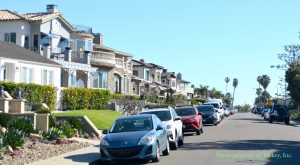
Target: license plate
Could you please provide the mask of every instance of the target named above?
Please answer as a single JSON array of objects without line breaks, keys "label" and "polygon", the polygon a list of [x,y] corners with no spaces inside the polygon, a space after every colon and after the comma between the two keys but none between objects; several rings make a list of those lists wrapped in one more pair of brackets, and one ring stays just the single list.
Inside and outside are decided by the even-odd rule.
[{"label": "license plate", "polygon": [[207,120],[203,119],[203,123],[204,122]]},{"label": "license plate", "polygon": [[184,128],[187,126],[183,125],[183,129]]}]

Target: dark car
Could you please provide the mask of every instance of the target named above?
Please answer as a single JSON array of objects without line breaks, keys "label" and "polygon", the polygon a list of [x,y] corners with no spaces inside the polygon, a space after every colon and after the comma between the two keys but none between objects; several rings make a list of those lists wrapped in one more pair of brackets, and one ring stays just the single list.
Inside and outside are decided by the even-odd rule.
[{"label": "dark car", "polygon": [[290,121],[290,114],[289,114],[287,106],[283,105],[275,104],[274,106],[273,104],[271,111],[270,110],[269,122],[272,123],[274,121],[278,121],[285,122],[285,124],[289,125]]},{"label": "dark car", "polygon": [[175,110],[177,114],[177,115],[181,117],[181,120],[183,124],[183,132],[196,132],[197,135],[199,135],[202,133],[203,133],[202,115],[202,113],[199,114],[197,109],[193,106],[184,106],[182,107],[177,107]]},{"label": "dark car", "polygon": [[116,119],[112,127],[109,131],[104,129],[103,134],[107,135],[101,139],[100,150],[101,160],[106,163],[111,163],[109,162],[115,160],[136,159],[140,159],[151,160],[154,162],[159,162],[161,154],[165,155],[169,155],[169,146],[167,130],[166,126],[162,124],[161,120],[155,115],[151,114],[146,114],[144,115],[136,115],[123,117]]},{"label": "dark car", "polygon": [[263,109],[262,107],[256,107],[254,111],[254,114],[261,114],[261,113]]},{"label": "dark car", "polygon": [[203,123],[206,124],[212,124],[217,125],[218,123],[217,113],[218,113],[214,108],[212,105],[202,105],[197,107],[198,112],[202,112]]}]

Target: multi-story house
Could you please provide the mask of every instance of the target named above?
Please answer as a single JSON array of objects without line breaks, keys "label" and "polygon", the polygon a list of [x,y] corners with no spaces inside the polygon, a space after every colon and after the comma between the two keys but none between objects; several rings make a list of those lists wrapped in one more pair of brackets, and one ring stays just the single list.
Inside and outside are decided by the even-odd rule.
[{"label": "multi-story house", "polygon": [[87,38],[84,36],[85,32],[79,31],[69,22],[68,22],[58,10],[57,5],[47,5],[47,12],[41,12],[21,14],[7,10],[0,10],[0,40],[12,42],[20,46],[35,52],[39,53],[43,56],[56,62],[62,65],[61,75],[54,74],[57,76],[61,76],[61,81],[59,87],[90,87],[91,82],[90,78],[92,74],[96,69],[89,64],[90,52],[92,49],[92,38]]},{"label": "multi-story house", "polygon": [[180,73],[177,74],[176,85],[177,85],[176,89],[177,93],[179,93],[187,97],[187,99],[192,99],[193,97],[194,92],[194,88],[193,88],[189,86],[190,82],[182,79],[182,74]]},{"label": "multi-story house", "polygon": [[132,81],[131,83],[132,75],[132,64],[131,60],[132,56],[130,54],[123,52],[107,47],[103,45],[103,37],[99,32],[94,35],[94,44],[92,53],[91,58],[91,65],[97,69],[93,76],[93,88],[108,89],[113,93],[131,95],[133,94],[132,87]]},{"label": "multi-story house", "polygon": [[176,83],[176,76],[174,72],[168,72],[167,69],[163,69],[163,71],[161,75],[162,82],[162,86],[163,85],[168,88],[170,92],[175,93],[176,91],[177,86]]},{"label": "multi-story house", "polygon": [[133,64],[133,77],[132,82],[133,80],[134,86],[133,91],[135,95],[140,95],[153,94],[158,96],[165,97],[164,92],[166,88],[161,85],[162,79],[162,77],[163,67],[152,63],[147,63],[142,59],[140,60],[132,60]]}]

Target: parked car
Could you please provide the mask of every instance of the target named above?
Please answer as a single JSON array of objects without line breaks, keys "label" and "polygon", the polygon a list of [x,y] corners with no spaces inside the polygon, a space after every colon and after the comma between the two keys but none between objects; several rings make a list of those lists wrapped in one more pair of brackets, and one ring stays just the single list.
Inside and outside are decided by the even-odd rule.
[{"label": "parked car", "polygon": [[254,111],[254,114],[261,114],[262,110],[262,107],[256,107]]},{"label": "parked car", "polygon": [[151,160],[154,162],[159,162],[161,154],[165,155],[169,155],[169,147],[167,129],[162,123],[160,119],[155,115],[135,115],[131,116],[121,117],[116,119],[111,129],[109,130],[104,130],[102,133],[107,135],[101,139],[100,146],[100,152],[101,160],[109,163],[114,160],[137,159],[142,159]]},{"label": "parked car", "polygon": [[220,103],[216,102],[208,102],[210,103],[205,103],[202,105],[210,105],[214,106],[215,109],[218,110],[218,111],[220,115],[220,122],[224,117],[224,111],[223,107],[221,107]]},{"label": "parked car", "polygon": [[265,107],[262,109],[261,116],[262,117],[264,117],[265,113],[267,112],[269,108]]},{"label": "parked car", "polygon": [[263,115],[264,119],[265,120],[269,120],[270,116],[271,110],[269,107],[266,111],[265,113],[264,111],[264,117]]},{"label": "parked car", "polygon": [[202,114],[200,111],[198,114],[198,110],[193,106],[185,106],[181,107],[177,107],[175,110],[178,116],[179,115],[181,118],[181,120],[183,124],[183,132],[196,132],[197,135],[199,135],[204,132],[203,131]]},{"label": "parked car", "polygon": [[224,107],[224,116],[228,117],[229,115],[230,117],[230,110],[228,108]]},{"label": "parked car", "polygon": [[197,107],[198,112],[202,112],[203,123],[206,124],[212,124],[217,125],[219,123],[220,119],[220,113],[211,105],[202,105]]},{"label": "parked car", "polygon": [[270,114],[269,122],[272,123],[274,121],[281,121],[285,122],[285,124],[289,125],[290,121],[290,114],[289,114],[287,106],[283,105],[275,104],[274,106],[273,104]]},{"label": "parked car", "polygon": [[143,111],[139,113],[142,114],[154,114],[158,116],[158,117],[162,122],[162,123],[166,125],[168,130],[169,136],[170,147],[172,150],[176,150],[178,147],[179,146],[183,145],[184,141],[184,138],[182,129],[183,125],[180,116],[178,116],[174,109],[172,107],[166,106],[159,107],[155,106],[156,107],[150,107],[146,109],[143,109]]},{"label": "parked car", "polygon": [[228,109],[231,116],[232,115],[236,113],[236,111],[233,107],[229,107]]}]

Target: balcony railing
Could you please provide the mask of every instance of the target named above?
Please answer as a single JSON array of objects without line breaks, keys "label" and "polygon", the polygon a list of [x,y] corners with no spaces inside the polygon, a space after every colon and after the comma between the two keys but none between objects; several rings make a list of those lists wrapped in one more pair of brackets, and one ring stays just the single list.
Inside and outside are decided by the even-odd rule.
[{"label": "balcony railing", "polygon": [[71,54],[71,62],[80,63],[87,64],[87,63],[86,59],[87,60],[85,56],[86,56],[83,51],[73,51]]},{"label": "balcony railing", "polygon": [[119,68],[124,68],[123,63],[123,59],[116,58],[115,62],[116,60],[116,67]]},{"label": "balcony railing", "polygon": [[116,63],[115,54],[107,52],[97,51],[93,51],[91,55],[91,64],[100,66],[115,67],[116,65]]}]

